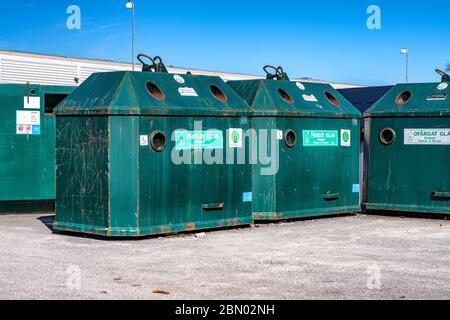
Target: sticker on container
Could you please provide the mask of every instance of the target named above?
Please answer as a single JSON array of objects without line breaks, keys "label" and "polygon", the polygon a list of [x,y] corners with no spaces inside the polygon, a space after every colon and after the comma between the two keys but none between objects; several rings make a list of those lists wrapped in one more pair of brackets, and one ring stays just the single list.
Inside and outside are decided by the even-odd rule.
[{"label": "sticker on container", "polygon": [[41,135],[40,118],[40,111],[16,111],[16,134],[21,135]]},{"label": "sticker on container", "polygon": [[441,94],[430,94],[427,98],[428,101],[445,101],[447,98],[447,94],[443,94],[445,93]]},{"label": "sticker on container", "polygon": [[33,126],[31,125],[17,125],[16,128],[16,134],[19,135],[32,135],[33,131]]},{"label": "sticker on container", "polygon": [[17,111],[16,114],[16,124],[19,125],[40,125],[40,111]]},{"label": "sticker on container", "polygon": [[407,145],[450,145],[450,128],[446,129],[404,129],[404,144]]},{"label": "sticker on container", "polygon": [[174,80],[180,84],[184,84],[185,82],[184,78],[179,75],[174,75]]},{"label": "sticker on container", "polygon": [[283,131],[281,130],[277,130],[277,140],[283,140]]},{"label": "sticker on container", "polygon": [[178,90],[181,96],[197,97],[198,95],[194,89],[193,88],[183,87],[181,88],[178,89]]},{"label": "sticker on container", "polygon": [[24,99],[24,108],[27,109],[40,109],[41,104],[40,101],[40,97],[35,97],[25,96]]},{"label": "sticker on container", "polygon": [[355,193],[360,193],[360,184],[354,184],[352,188],[352,192]]},{"label": "sticker on container", "polygon": [[32,128],[32,133],[30,134],[35,135],[40,135],[41,133],[41,126],[39,125],[33,125]]},{"label": "sticker on container", "polygon": [[447,89],[448,87],[448,83],[442,82],[444,83],[439,84],[437,88],[437,89],[442,91],[443,90]]},{"label": "sticker on container", "polygon": [[252,192],[245,192],[247,193],[243,193],[243,202],[245,203],[252,202]]},{"label": "sticker on container", "polygon": [[148,135],[141,135],[140,138],[140,146],[148,146],[149,144],[149,142]]},{"label": "sticker on container", "polygon": [[352,146],[351,145],[351,130],[341,130],[341,146],[348,147]]},{"label": "sticker on container", "polygon": [[242,148],[243,144],[243,130],[241,129],[235,129],[231,128],[233,129],[229,129],[228,134],[229,132],[229,147],[232,148]]},{"label": "sticker on container", "polygon": [[217,130],[199,131],[189,131],[175,131],[175,141],[177,150],[200,150],[205,149],[209,150],[214,149],[223,149],[224,143],[223,135],[222,131]]},{"label": "sticker on container", "polygon": [[313,95],[314,94],[308,95],[304,94],[303,97],[304,100],[308,102],[318,102],[317,98]]},{"label": "sticker on container", "polygon": [[300,82],[297,82],[296,85],[300,90],[304,91],[305,90],[305,86]]},{"label": "sticker on container", "polygon": [[339,147],[339,135],[338,131],[322,130],[303,130],[303,146],[308,147]]}]

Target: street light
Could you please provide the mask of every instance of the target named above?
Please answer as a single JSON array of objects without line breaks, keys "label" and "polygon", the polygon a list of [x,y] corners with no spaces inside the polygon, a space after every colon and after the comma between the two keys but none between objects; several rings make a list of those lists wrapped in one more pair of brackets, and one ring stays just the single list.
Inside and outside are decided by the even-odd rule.
[{"label": "street light", "polygon": [[406,48],[402,48],[401,53],[403,55],[405,55],[406,59],[406,83],[408,83],[408,72],[409,56],[409,50]]},{"label": "street light", "polygon": [[134,23],[134,14],[135,16],[134,9],[135,9],[134,0],[128,0],[128,1],[125,6],[126,9],[130,9],[132,12],[132,68],[133,72],[135,70],[134,49],[134,28],[135,30]]}]

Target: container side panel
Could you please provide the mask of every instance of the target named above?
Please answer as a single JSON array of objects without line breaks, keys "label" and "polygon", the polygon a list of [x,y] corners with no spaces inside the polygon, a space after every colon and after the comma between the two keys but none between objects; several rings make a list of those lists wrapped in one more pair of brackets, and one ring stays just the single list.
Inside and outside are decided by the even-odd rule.
[{"label": "container side panel", "polygon": [[109,144],[108,117],[57,117],[56,168],[56,221],[55,225],[56,229],[63,230],[101,234],[106,234],[109,227],[109,164],[108,160]]},{"label": "container side panel", "polygon": [[[256,118],[252,119],[252,127],[258,136],[257,143],[253,144],[254,151],[258,160],[256,164],[252,166],[252,180],[253,202],[253,215],[255,219],[263,218],[276,213],[276,203],[277,189],[276,184],[278,171],[275,175],[265,171],[273,165],[279,167],[279,161],[276,151],[272,150],[272,143],[268,143],[272,138],[272,134],[271,130],[276,127],[276,118],[263,117],[265,118]],[[279,144],[278,140],[274,141]],[[278,164],[273,161],[274,159]]]},{"label": "container side panel", "polygon": [[0,86],[0,125],[2,129],[0,133],[0,201],[21,201],[54,200],[54,116],[46,116],[43,111],[42,102],[39,86],[30,86],[29,90],[35,90],[35,95],[29,99],[36,101],[33,109],[25,109],[26,86]]},{"label": "container side panel", "polygon": [[[360,187],[359,170],[360,146],[359,119],[293,118],[277,118],[275,128],[283,133],[283,139],[279,140],[279,171],[276,177],[274,211],[255,213],[260,218],[274,219],[289,218],[296,218],[323,215],[329,215],[358,212],[360,208]],[[286,142],[286,134],[292,131],[296,134],[296,142],[294,146],[288,146]],[[254,178],[254,186],[265,181],[259,177]],[[272,190],[271,182],[267,181],[266,190]],[[265,198],[257,197],[255,201],[265,201]]]},{"label": "container side panel", "polygon": [[[165,118],[141,117],[140,135],[149,136],[149,146],[140,146],[140,228],[143,233],[152,234],[166,233],[232,226],[251,223],[251,174],[249,165],[233,164],[225,164],[226,157],[227,129],[234,128],[242,128],[245,133],[248,126],[248,121],[241,121],[241,118],[196,118],[192,117],[182,118]],[[224,149],[218,148],[214,151],[205,148],[179,149],[180,145],[175,139],[175,132],[184,131],[205,131],[209,130],[220,131],[223,138],[222,144],[216,142],[215,146],[222,145]],[[163,152],[155,152],[151,146],[151,134],[159,131],[165,134],[167,145]],[[237,160],[237,149],[233,149],[235,154]],[[200,122],[202,129],[197,128]]]},{"label": "container side panel", "polygon": [[[367,208],[373,210],[406,211],[412,212],[439,213],[450,214],[450,118],[446,117],[427,118],[415,117],[408,118],[371,118],[370,123],[370,140],[367,168]],[[380,134],[385,128],[394,131],[392,143],[388,145],[381,143]]]},{"label": "container side panel", "polygon": [[139,161],[139,117],[110,117],[111,144],[110,149],[110,167],[111,187],[110,192],[111,228],[116,235],[123,234],[124,236],[138,233],[138,193],[139,181],[138,177]]}]

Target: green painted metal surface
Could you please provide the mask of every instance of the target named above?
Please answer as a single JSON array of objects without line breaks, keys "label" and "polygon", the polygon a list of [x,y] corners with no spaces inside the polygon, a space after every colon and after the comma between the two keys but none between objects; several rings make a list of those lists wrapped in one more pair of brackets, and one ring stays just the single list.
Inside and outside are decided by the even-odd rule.
[{"label": "green painted metal surface", "polygon": [[[446,214],[450,214],[450,118],[449,83],[406,84],[397,85],[365,113],[365,162],[364,205],[368,211],[391,211]],[[404,100],[409,96],[409,100]]]},{"label": "green painted metal surface", "polygon": [[33,85],[0,85],[0,212],[7,213],[17,213],[47,210],[53,210],[55,195],[55,118],[52,110],[58,103],[72,91],[73,87],[44,86]]},{"label": "green painted metal surface", "polygon": [[[328,84],[286,81],[287,77],[282,70],[278,72],[280,81],[270,80],[273,76],[265,80],[231,81],[227,83],[256,111],[252,120],[252,128],[259,132],[266,130],[272,133],[266,147],[270,153],[279,145],[279,171],[273,175],[261,175],[264,162],[252,167],[253,217],[257,220],[276,220],[360,212],[359,181],[359,155],[360,145],[359,122],[362,115],[348,101]],[[292,131],[295,135],[296,144],[292,146]]]},{"label": "green painted metal surface", "polygon": [[[228,143],[228,130],[234,128],[247,129],[249,125],[248,117],[252,110],[218,77],[199,76],[144,72],[115,72],[91,75],[57,110],[57,192],[55,229],[113,237],[132,237],[174,233],[188,231],[252,224],[251,204],[243,195],[251,191],[251,165],[229,165],[220,163],[220,154]],[[218,155],[216,163],[209,162],[205,154]],[[212,85],[215,92],[223,92],[217,98],[212,94]],[[156,143],[165,136],[165,143]]]}]

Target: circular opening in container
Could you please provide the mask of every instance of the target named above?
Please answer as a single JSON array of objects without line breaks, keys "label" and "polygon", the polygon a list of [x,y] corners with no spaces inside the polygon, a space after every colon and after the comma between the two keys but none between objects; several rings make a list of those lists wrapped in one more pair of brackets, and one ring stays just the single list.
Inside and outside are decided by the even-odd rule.
[{"label": "circular opening in container", "polygon": [[329,102],[334,105],[338,107],[340,106],[340,102],[333,94],[329,92],[325,92],[325,95]]},{"label": "circular opening in container", "polygon": [[396,98],[395,103],[400,106],[402,106],[406,104],[410,99],[412,95],[410,91],[406,91],[402,93]]},{"label": "circular opening in container", "polygon": [[158,100],[162,101],[165,97],[164,94],[159,87],[154,84],[155,83],[148,82],[146,86],[147,86],[147,89],[151,96]]},{"label": "circular opening in container", "polygon": [[297,136],[295,132],[296,131],[291,130],[287,130],[285,134],[285,141],[286,145],[290,148],[293,148],[296,144],[297,140]]},{"label": "circular opening in container", "polygon": [[33,95],[36,94],[36,90],[34,89],[33,89],[29,92]]},{"label": "circular opening in container", "polygon": [[393,143],[396,137],[395,131],[391,128],[386,128],[382,130],[380,134],[380,141],[385,145],[389,145]]},{"label": "circular opening in container", "polygon": [[289,104],[293,104],[294,102],[294,101],[288,93],[282,89],[280,89],[278,90],[279,94],[283,100]]},{"label": "circular opening in container", "polygon": [[151,134],[150,138],[152,149],[157,152],[161,152],[165,149],[166,145],[166,139],[164,133],[159,131],[156,131]]},{"label": "circular opening in container", "polygon": [[226,103],[228,99],[227,98],[227,97],[222,90],[218,87],[214,85],[213,84],[210,88],[211,92],[216,99],[224,103]]}]

